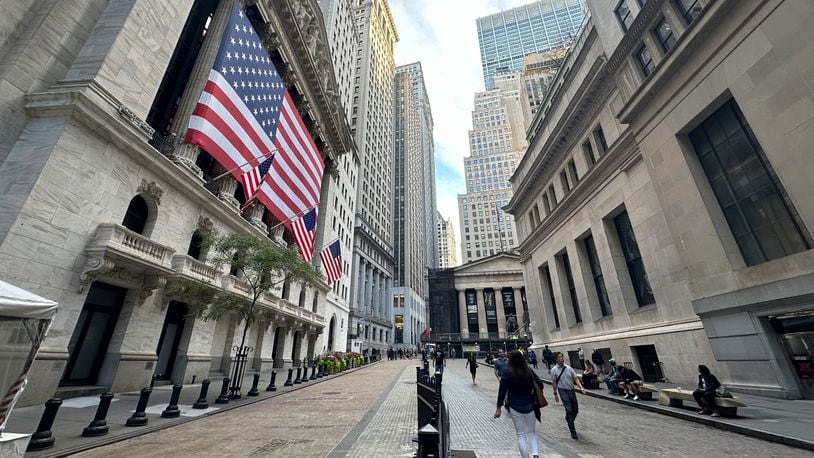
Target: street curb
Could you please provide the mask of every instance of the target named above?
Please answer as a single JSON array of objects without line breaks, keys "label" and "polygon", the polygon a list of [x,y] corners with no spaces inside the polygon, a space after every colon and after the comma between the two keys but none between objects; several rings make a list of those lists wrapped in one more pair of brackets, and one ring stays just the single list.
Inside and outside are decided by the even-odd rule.
[{"label": "street curb", "polygon": [[[134,428],[133,432],[108,437],[79,446],[59,450],[52,453],[36,453],[36,458],[61,458],[99,447],[108,445],[141,436],[204,418],[206,418],[259,402],[265,401],[324,382],[377,365],[382,362],[381,360],[367,365],[347,370],[338,374],[311,381],[304,385],[296,386],[284,392],[277,392],[264,397],[252,398],[244,397],[242,401],[238,404],[231,403],[214,411],[194,417],[179,418],[178,420],[150,426]],[[25,456],[32,456],[29,452]]]},{"label": "street curb", "polygon": [[[586,389],[584,395],[596,398],[611,401],[620,404],[645,410],[713,427],[719,429],[737,433],[756,438],[793,447],[814,451],[814,442],[786,436],[771,432],[716,420],[711,417],[701,416],[685,412],[670,410],[663,408],[658,405],[647,404],[651,401],[634,401],[618,397],[597,393]],[[541,377],[542,381],[547,384],[553,386],[552,382]],[[494,366],[489,364],[483,363],[485,365],[494,368]]]}]

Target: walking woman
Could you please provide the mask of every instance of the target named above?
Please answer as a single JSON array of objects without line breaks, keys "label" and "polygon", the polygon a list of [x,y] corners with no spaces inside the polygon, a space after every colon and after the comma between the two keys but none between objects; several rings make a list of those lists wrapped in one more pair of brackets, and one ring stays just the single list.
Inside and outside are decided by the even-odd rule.
[{"label": "walking woman", "polygon": [[469,354],[467,358],[466,367],[468,367],[470,371],[472,379],[472,383],[475,384],[476,382],[476,373],[478,365],[476,359],[476,355],[474,352]]},{"label": "walking woman", "polygon": [[507,395],[508,399],[507,406],[515,426],[520,454],[524,458],[539,457],[539,447],[535,429],[535,418],[539,420],[540,416],[539,407],[535,405],[534,385],[536,384],[542,391],[542,383],[529,367],[523,354],[516,350],[510,353],[508,361],[508,370],[506,375],[501,378],[495,415],[495,419],[501,416],[501,409]]}]

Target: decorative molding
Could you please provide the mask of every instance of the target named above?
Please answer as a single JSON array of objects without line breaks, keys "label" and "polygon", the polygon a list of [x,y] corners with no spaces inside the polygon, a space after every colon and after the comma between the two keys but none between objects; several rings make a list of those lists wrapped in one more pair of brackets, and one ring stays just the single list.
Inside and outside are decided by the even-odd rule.
[{"label": "decorative molding", "polygon": [[117,109],[118,114],[124,119],[131,124],[145,133],[151,138],[154,135],[155,131],[148,123],[140,118],[131,110],[126,106],[124,104],[120,104]]},{"label": "decorative molding", "polygon": [[112,261],[107,259],[103,256],[92,256],[87,258],[86,263],[80,275],[79,293],[83,293],[86,292],[90,284],[94,282],[99,276],[111,273],[115,267],[115,263]]},{"label": "decorative molding", "polygon": [[198,220],[197,227],[204,230],[209,231],[214,230],[214,224],[212,220],[208,217],[200,215]]},{"label": "decorative molding", "polygon": [[153,181],[149,182],[145,179],[142,179],[141,182],[136,191],[137,193],[146,195],[155,201],[156,205],[160,205],[162,196],[164,195],[164,191],[159,184]]}]

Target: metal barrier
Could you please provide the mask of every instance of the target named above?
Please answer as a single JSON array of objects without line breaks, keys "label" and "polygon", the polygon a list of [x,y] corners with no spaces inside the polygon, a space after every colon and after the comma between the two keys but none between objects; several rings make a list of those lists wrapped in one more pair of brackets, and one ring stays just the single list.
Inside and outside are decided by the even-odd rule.
[{"label": "metal barrier", "polygon": [[431,376],[428,370],[417,366],[417,401],[418,413],[417,417],[418,437],[418,457],[426,457],[445,458],[450,456],[449,415],[447,411],[447,407],[442,395],[442,373],[436,373]]}]

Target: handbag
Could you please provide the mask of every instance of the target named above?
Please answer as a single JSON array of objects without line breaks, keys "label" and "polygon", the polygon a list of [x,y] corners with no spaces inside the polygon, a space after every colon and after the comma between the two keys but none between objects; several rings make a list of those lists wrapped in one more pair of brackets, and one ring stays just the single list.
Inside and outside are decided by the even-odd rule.
[{"label": "handbag", "polygon": [[536,375],[533,375],[532,381],[533,387],[533,396],[535,407],[541,409],[547,406],[548,402],[545,396],[542,388],[541,383]]}]

